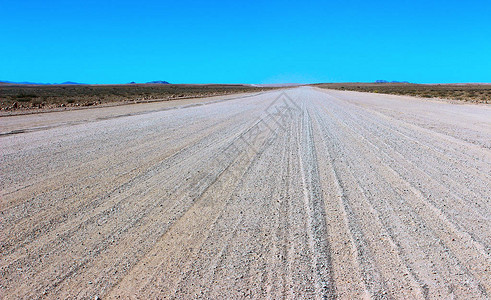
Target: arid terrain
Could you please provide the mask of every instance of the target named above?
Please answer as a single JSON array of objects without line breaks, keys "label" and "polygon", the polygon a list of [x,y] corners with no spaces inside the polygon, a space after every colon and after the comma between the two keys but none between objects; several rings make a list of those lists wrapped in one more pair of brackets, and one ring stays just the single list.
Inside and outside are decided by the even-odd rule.
[{"label": "arid terrain", "polygon": [[353,83],[324,83],[313,85],[320,88],[366,92],[399,95],[406,95],[424,98],[450,99],[463,102],[486,103],[491,103],[491,84],[477,84],[419,84],[400,82],[361,83]]},{"label": "arid terrain", "polygon": [[0,115],[39,112],[43,112],[47,110],[62,110],[98,106],[111,106],[123,104],[162,101],[167,101],[176,99],[205,97],[250,92],[258,92],[273,89],[269,87],[261,87],[248,85],[216,84],[135,84],[101,85],[63,84],[50,85],[28,84],[13,84],[0,82]]},{"label": "arid terrain", "polygon": [[489,299],[491,295],[491,105],[460,103],[410,97],[303,87],[207,98],[148,103],[62,112],[0,117],[0,299],[55,299],[78,298],[127,299],[200,298],[223,299],[254,298],[287,299],[360,298],[387,299]]}]

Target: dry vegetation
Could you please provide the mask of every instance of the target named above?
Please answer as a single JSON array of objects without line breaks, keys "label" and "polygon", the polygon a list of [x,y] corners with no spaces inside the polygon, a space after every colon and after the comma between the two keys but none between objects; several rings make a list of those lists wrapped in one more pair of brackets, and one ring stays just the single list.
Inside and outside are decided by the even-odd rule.
[{"label": "dry vegetation", "polygon": [[468,102],[491,103],[491,84],[422,84],[400,83],[321,83],[314,86],[330,89],[345,90],[400,95],[407,95],[419,97],[449,99],[464,101]]},{"label": "dry vegetation", "polygon": [[47,108],[66,107],[89,106],[118,102],[149,102],[149,101],[212,96],[246,92],[255,92],[269,89],[271,88],[262,88],[245,85],[220,85],[216,84],[204,85],[150,84],[103,85],[23,85],[14,84],[10,85],[0,85],[0,109],[5,111]]}]

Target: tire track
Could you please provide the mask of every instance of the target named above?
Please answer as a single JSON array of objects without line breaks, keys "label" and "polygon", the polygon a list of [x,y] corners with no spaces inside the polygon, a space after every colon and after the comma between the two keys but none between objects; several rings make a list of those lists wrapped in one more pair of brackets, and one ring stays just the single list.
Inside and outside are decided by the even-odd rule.
[{"label": "tire track", "polygon": [[[479,266],[479,267],[483,266],[479,272],[481,280],[479,281],[484,282],[489,282],[489,278],[485,279],[481,276],[486,273],[482,271],[487,268],[485,267],[490,265],[490,264],[489,260],[479,261],[480,260],[476,261],[471,264],[475,267]],[[345,125],[345,129],[352,131],[353,134],[349,136],[354,136],[359,135],[357,132],[363,132],[363,130],[359,129],[355,131],[352,126]],[[482,250],[478,252],[470,255],[471,256],[475,258],[477,257],[477,258],[481,257],[485,253],[482,247],[478,247]],[[468,240],[464,240],[461,242],[467,246],[465,247],[469,247],[469,245],[473,245],[475,243],[471,240],[467,239]],[[354,150],[352,151],[359,151],[364,148],[363,147],[361,143],[359,146],[355,147],[353,145]],[[440,225],[442,226],[438,227],[440,232],[441,232],[441,228],[452,228],[453,226],[449,224],[444,225],[446,226]],[[381,164],[381,160],[376,162],[372,162],[372,166],[377,166]],[[486,295],[485,288],[482,287],[478,287],[479,290],[485,294],[482,295]],[[366,139],[364,137],[360,135],[361,139],[366,141],[367,144],[371,144],[370,140],[365,140]],[[436,215],[431,218],[431,220],[441,217],[441,215]],[[383,175],[387,173],[382,172],[378,172],[379,176],[385,176]],[[389,224],[393,224],[396,225],[399,223],[395,221],[391,221],[393,222],[389,222]],[[417,214],[421,214],[421,209],[418,209],[418,213],[417,212],[416,216],[420,216]],[[381,153],[381,149],[377,149],[376,153]],[[395,185],[395,184],[392,179],[392,181],[387,182],[391,182],[391,186]],[[365,169],[371,168],[369,166],[365,166]],[[361,161],[357,163],[360,164],[364,164]],[[393,176],[390,176],[385,178],[393,178]],[[389,227],[391,226],[386,224],[387,228],[391,228]],[[407,194],[406,192],[405,198],[408,198]],[[415,202],[411,202],[407,204],[412,204]],[[429,219],[428,219],[424,221],[427,223]],[[445,240],[449,241],[450,239],[448,238]],[[468,295],[469,291],[464,295]],[[467,255],[462,256],[467,258]],[[446,276],[451,276],[451,273]],[[354,167],[350,169],[357,169]],[[428,272],[424,273],[423,271],[423,274],[427,274]],[[377,197],[373,198],[377,200]],[[460,250],[458,253],[462,253]],[[360,139],[355,140],[360,141]],[[384,165],[385,166],[386,165],[382,163],[382,165]],[[425,211],[429,210],[427,208]],[[424,237],[427,239],[427,236]],[[452,238],[453,241],[455,239],[453,238]],[[412,250],[413,252],[416,250]],[[394,172],[393,170],[390,171]],[[423,199],[422,196],[421,199]],[[417,227],[416,230],[417,232]]]},{"label": "tire track", "polygon": [[[433,176],[425,172],[411,161],[409,160],[407,156],[401,153],[392,146],[390,145],[393,143],[388,143],[373,134],[369,131],[353,122],[346,126],[346,128],[357,128],[357,130],[352,130],[353,134],[355,134],[363,132],[371,138],[366,138],[361,135],[360,137],[378,149],[386,151],[385,152],[389,151],[394,155],[387,155],[386,161],[397,161],[400,166],[404,166],[404,170],[410,170],[413,175],[408,177],[418,178],[419,177],[425,177],[427,184],[435,181]],[[486,208],[476,208],[472,211],[468,211],[468,206],[473,206],[473,203],[470,203],[460,196],[455,193],[448,190],[448,186],[444,186],[443,183],[439,182],[432,185],[431,189],[433,192],[438,191],[446,196],[445,202],[447,203],[447,206],[453,202],[450,201],[458,201],[455,205],[461,208],[459,215],[465,213],[475,219],[480,220],[485,220],[488,218],[480,214],[483,213],[489,213]],[[475,235],[471,234],[476,242],[487,248],[486,244],[481,241]],[[457,224],[462,223],[457,220],[457,223],[453,222],[456,226],[462,230],[466,227],[460,226]],[[421,190],[423,186],[419,185],[419,189]],[[379,146],[373,145],[377,142]],[[414,176],[415,173],[419,175],[421,176]],[[484,233],[480,236],[487,236]],[[466,226],[470,225],[467,221]],[[475,232],[479,232],[478,228]],[[345,120],[349,120],[346,117]]]},{"label": "tire track", "polygon": [[[134,114],[128,106],[128,116],[107,119],[0,137],[0,201],[0,297],[4,299],[83,298],[181,298],[398,299],[435,299],[448,298],[487,299],[491,294],[490,217],[491,155],[487,140],[491,140],[491,111],[484,105],[465,106],[373,94],[321,91],[307,86],[196,106]],[[44,114],[43,122],[59,122]]]}]

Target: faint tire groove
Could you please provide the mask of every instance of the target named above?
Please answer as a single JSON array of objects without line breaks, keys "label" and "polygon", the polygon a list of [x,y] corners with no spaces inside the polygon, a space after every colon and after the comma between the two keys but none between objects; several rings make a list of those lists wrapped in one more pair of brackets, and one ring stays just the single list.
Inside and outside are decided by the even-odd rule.
[{"label": "faint tire groove", "polygon": [[[331,267],[330,251],[330,247],[326,240],[328,235],[325,223],[325,217],[322,211],[317,210],[324,207],[324,201],[318,189],[319,187],[317,180],[319,176],[317,168],[317,159],[315,156],[315,147],[312,135],[311,117],[304,107],[299,135],[303,136],[305,132],[306,145],[303,148],[299,143],[304,139],[299,138],[298,151],[298,155],[301,175],[303,188],[304,208],[307,215],[307,224],[309,239],[309,246],[312,253],[312,263],[316,276],[315,284],[317,297],[322,298],[334,298],[336,296]],[[303,157],[304,152],[307,153],[310,165],[310,171],[306,168]],[[307,150],[301,152],[302,148]]]},{"label": "faint tire groove", "polygon": [[[472,265],[477,266],[481,266],[490,265],[490,263],[488,262],[477,262]],[[346,129],[351,131],[356,135],[357,135],[353,129],[349,128],[350,127],[346,125]],[[441,226],[438,228],[448,228],[449,226],[449,225],[445,226]],[[469,242],[469,240],[464,243],[464,244],[469,245],[470,240]],[[480,290],[485,292],[485,288],[481,287]],[[482,251],[483,255],[485,253],[483,249]],[[367,143],[371,143],[371,142],[367,140]],[[423,200],[424,201],[422,197],[420,195],[421,200]],[[475,255],[471,255],[471,257],[475,257]],[[484,280],[484,282],[488,282],[488,280]],[[383,165],[387,167],[389,167],[384,164]],[[392,168],[391,170],[394,172],[395,172]],[[413,191],[417,193],[417,190]],[[453,226],[451,225],[450,225],[451,228]],[[476,256],[479,257],[479,255]],[[427,220],[429,220],[428,218]],[[472,245],[472,242],[471,243]]]},{"label": "faint tire groove", "polygon": [[[394,273],[390,273],[380,274],[385,282],[379,287],[372,287],[373,279],[365,277],[365,283],[371,291],[372,296],[379,295],[385,295],[389,291],[395,297],[420,297],[424,294],[423,289],[414,277],[407,279],[400,273],[410,273],[406,264],[400,265],[403,261],[401,254],[398,249],[397,244],[390,235],[384,234],[384,228],[383,223],[379,214],[369,201],[369,197],[356,180],[356,176],[349,167],[350,162],[346,159],[345,163],[347,166],[344,173],[349,174],[350,181],[356,183],[356,187],[354,187],[355,195],[358,194],[357,198],[367,211],[362,211],[351,203],[347,211],[359,216],[362,220],[365,215],[365,221],[371,220],[372,224],[376,226],[368,232],[367,228],[362,235],[370,239],[364,238],[365,242],[369,244],[372,251],[378,249],[377,253],[372,253],[373,260],[376,260],[374,267],[379,268],[384,264],[390,264],[392,270],[398,270],[400,274]],[[411,287],[412,292],[408,294],[395,296],[396,289],[395,282],[404,283],[404,287]],[[378,246],[374,244],[379,239],[372,235],[379,234],[385,239],[380,239],[382,244]],[[335,138],[331,137],[330,140],[332,144],[342,148],[338,143]],[[381,251],[383,249],[392,249],[393,255],[389,255]],[[340,171],[337,166],[337,162],[333,164],[337,174]],[[330,131],[322,125],[325,133],[329,133]],[[341,187],[346,186],[341,180]],[[366,257],[367,255],[362,253],[361,257]],[[361,244],[357,245],[360,249]],[[371,230],[375,230],[372,234]],[[330,152],[334,151],[332,148]]]},{"label": "faint tire groove", "polygon": [[[434,181],[433,177],[425,172],[424,172],[419,168],[405,156],[393,147],[390,149],[399,157],[406,162],[412,166],[411,170],[414,170],[414,172],[418,172],[428,179],[428,183]],[[373,137],[370,139],[366,139],[360,135],[364,139],[370,144],[376,147],[382,151],[381,148],[374,145],[373,142],[379,139],[368,131],[361,127],[359,127],[355,124],[351,124],[352,128],[358,127],[358,131],[350,130],[354,134],[358,135],[359,132],[366,132]],[[463,206],[468,205],[463,199],[463,198],[457,195],[451,191],[447,191],[451,197],[451,199],[456,199],[460,201],[459,205]],[[471,234],[472,238],[476,243],[481,244],[482,247],[489,248],[485,243],[478,238]],[[441,182],[437,182],[438,187],[441,187],[443,191],[446,189]],[[455,223],[455,221],[450,221],[462,231],[462,227]],[[479,210],[475,209],[476,212],[480,214]],[[395,159],[392,155],[391,160]],[[346,129],[350,127],[346,125]],[[482,215],[481,218],[486,219]],[[391,157],[387,155],[388,158]],[[387,143],[384,144],[388,145]]]}]

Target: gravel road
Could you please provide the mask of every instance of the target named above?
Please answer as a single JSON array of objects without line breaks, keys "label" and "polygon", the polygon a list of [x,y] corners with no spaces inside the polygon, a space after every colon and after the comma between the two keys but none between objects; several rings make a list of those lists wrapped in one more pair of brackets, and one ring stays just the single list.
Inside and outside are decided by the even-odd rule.
[{"label": "gravel road", "polygon": [[475,299],[490,299],[491,292],[491,106],[453,103],[408,97],[299,87],[262,93],[170,102],[0,118],[0,299],[129,298],[154,299],[169,298],[276,298]]}]

